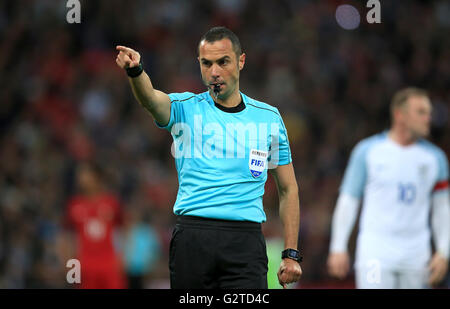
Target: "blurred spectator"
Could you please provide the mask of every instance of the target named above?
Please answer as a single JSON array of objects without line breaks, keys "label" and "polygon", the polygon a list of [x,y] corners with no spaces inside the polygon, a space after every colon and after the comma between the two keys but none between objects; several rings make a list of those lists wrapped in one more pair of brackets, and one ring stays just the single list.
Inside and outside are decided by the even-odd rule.
[{"label": "blurred spectator", "polygon": [[125,246],[124,250],[125,256],[125,265],[128,278],[129,288],[134,289],[141,289],[145,287],[148,282],[145,282],[147,278],[155,268],[160,257],[160,247],[158,235],[152,226],[139,217],[139,212],[129,208],[125,222]]},{"label": "blurred spectator", "polygon": [[77,243],[76,254],[76,258],[80,261],[81,269],[81,288],[93,289],[122,288],[127,287],[122,258],[117,252],[118,250],[114,245],[114,234],[122,223],[122,214],[118,200],[114,195],[105,191],[104,182],[105,175],[98,164],[90,162],[86,162],[79,165],[76,172],[76,176],[77,184],[80,190],[79,194],[72,197],[68,203],[67,214],[67,225],[73,227],[77,235],[75,242]]}]

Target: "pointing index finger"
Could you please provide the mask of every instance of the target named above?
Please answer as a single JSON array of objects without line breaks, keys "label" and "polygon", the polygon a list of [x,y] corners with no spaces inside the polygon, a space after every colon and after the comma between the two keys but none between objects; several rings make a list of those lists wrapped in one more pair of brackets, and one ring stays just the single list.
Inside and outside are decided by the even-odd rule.
[{"label": "pointing index finger", "polygon": [[118,45],[117,47],[116,45],[116,50],[118,50],[124,52],[129,52],[133,51],[131,49],[124,46],[122,46]]}]

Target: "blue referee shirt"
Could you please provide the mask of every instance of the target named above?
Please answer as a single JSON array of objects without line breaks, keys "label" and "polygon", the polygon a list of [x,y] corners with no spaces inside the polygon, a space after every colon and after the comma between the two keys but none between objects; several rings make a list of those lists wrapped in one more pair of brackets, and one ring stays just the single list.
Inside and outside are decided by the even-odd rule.
[{"label": "blue referee shirt", "polygon": [[165,126],[157,126],[169,131],[173,137],[172,155],[174,155],[178,176],[179,188],[174,208],[175,215],[187,215],[226,220],[264,222],[266,218],[262,203],[265,183],[267,179],[267,170],[276,166],[288,164],[292,161],[287,132],[278,109],[267,104],[255,100],[241,93],[242,101],[246,108],[233,112],[218,108],[208,92],[197,94],[185,92],[168,94],[171,100],[171,111],[169,123]]}]

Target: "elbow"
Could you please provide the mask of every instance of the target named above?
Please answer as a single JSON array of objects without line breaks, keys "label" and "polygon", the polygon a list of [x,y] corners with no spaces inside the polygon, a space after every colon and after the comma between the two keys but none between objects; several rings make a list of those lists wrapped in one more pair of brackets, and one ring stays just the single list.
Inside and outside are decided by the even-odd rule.
[{"label": "elbow", "polygon": [[298,188],[297,183],[292,183],[294,184],[290,184],[280,189],[280,196],[282,199],[285,198],[297,198],[298,200],[298,192],[299,192]]}]

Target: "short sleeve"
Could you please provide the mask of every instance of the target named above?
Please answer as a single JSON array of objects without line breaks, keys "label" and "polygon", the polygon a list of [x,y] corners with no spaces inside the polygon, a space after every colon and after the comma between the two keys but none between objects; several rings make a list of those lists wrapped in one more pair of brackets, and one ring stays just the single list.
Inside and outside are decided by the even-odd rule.
[{"label": "short sleeve", "polygon": [[182,106],[181,102],[188,100],[195,96],[196,95],[190,92],[185,92],[183,93],[174,93],[168,94],[169,97],[171,101],[170,114],[170,116],[168,124],[164,126],[155,121],[156,126],[162,129],[164,129],[170,132],[174,124],[180,122],[182,112]]},{"label": "short sleeve", "polygon": [[369,147],[367,142],[362,141],[354,148],[351,154],[343,179],[340,190],[341,193],[347,194],[356,198],[360,198],[363,194],[367,176],[366,158],[367,152]]},{"label": "short sleeve", "polygon": [[291,153],[287,131],[281,116],[278,112],[278,117],[276,122],[272,125],[271,129],[272,141],[270,149],[269,160],[269,165],[272,169],[280,165],[286,165],[292,162]]}]

